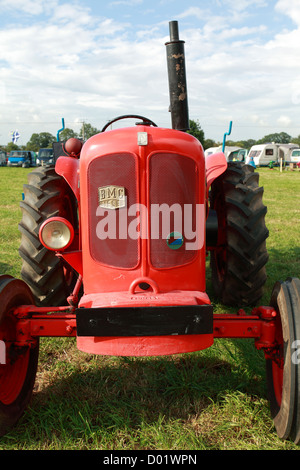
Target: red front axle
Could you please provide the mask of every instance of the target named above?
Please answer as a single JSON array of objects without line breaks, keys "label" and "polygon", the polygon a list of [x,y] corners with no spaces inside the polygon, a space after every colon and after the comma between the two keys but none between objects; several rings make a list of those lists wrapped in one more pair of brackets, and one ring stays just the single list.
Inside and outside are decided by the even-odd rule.
[{"label": "red front axle", "polygon": [[[47,307],[38,307],[30,305],[17,307],[14,311],[14,315],[18,318],[16,342],[17,346],[24,346],[30,344],[34,344],[37,337],[76,337],[77,333],[77,327],[75,307],[57,307],[50,309]],[[271,351],[276,349],[275,332],[276,328],[275,324],[276,312],[272,307],[264,307],[264,306],[253,309],[249,316],[243,309],[239,310],[237,314],[213,314],[213,334],[214,338],[251,338],[255,339],[255,345],[257,349],[263,349],[269,356]]]}]

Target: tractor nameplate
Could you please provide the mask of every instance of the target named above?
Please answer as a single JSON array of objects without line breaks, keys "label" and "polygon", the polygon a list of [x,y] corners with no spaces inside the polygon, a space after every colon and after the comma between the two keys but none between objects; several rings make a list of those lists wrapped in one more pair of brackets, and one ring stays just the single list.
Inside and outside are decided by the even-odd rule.
[{"label": "tractor nameplate", "polygon": [[106,209],[118,209],[126,206],[125,188],[120,186],[110,185],[111,186],[98,187],[99,206]]},{"label": "tractor nameplate", "polygon": [[148,144],[148,136],[147,132],[138,132],[138,145],[141,146],[147,146]]},{"label": "tractor nameplate", "polygon": [[213,305],[191,305],[183,306],[132,307],[104,308],[80,308],[76,310],[77,328],[77,336],[146,336],[179,335],[212,334],[213,330]]}]

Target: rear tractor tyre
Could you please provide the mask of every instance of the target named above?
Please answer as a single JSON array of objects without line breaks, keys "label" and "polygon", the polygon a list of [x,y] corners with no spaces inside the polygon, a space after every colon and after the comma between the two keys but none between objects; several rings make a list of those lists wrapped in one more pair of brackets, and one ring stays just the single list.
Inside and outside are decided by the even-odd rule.
[{"label": "rear tractor tyre", "polygon": [[41,306],[57,306],[66,304],[66,300],[72,291],[76,280],[76,275],[70,267],[65,265],[53,252],[44,247],[39,240],[39,230],[42,223],[49,217],[58,216],[68,219],[76,230],[77,224],[77,209],[76,198],[65,180],[55,172],[55,168],[39,167],[28,175],[28,184],[24,185],[24,199],[20,204],[22,211],[22,219],[19,225],[19,229],[22,235],[19,253],[23,261],[21,271],[21,277],[29,286],[33,293],[36,305]]},{"label": "rear tractor tyre", "polygon": [[34,385],[38,363],[39,347],[38,339],[32,347],[28,346],[21,347],[15,346],[16,336],[17,320],[12,309],[21,305],[32,305],[34,302],[32,294],[28,286],[23,281],[4,275],[0,275],[0,335],[1,347],[5,346],[4,354],[1,354],[0,369],[0,437],[8,432],[12,426],[14,426],[23,414],[30,401]]},{"label": "rear tractor tyre", "polygon": [[210,208],[216,211],[218,220],[218,235],[217,246],[211,250],[210,259],[212,285],[215,295],[223,304],[231,306],[255,306],[263,294],[263,287],[266,281],[266,271],[265,266],[268,259],[268,253],[266,247],[266,240],[269,233],[265,224],[265,217],[267,210],[262,201],[263,188],[258,186],[259,174],[255,172],[253,167],[239,162],[228,162],[228,169],[212,183],[210,195]]},{"label": "rear tractor tyre", "polygon": [[290,439],[296,444],[300,444],[300,368],[299,364],[300,360],[300,280],[296,278],[289,278],[284,282],[277,282],[274,287],[272,292],[270,304],[277,311],[276,324],[276,347],[271,357],[266,360],[267,383],[270,406],[271,413],[278,436],[282,439]]}]

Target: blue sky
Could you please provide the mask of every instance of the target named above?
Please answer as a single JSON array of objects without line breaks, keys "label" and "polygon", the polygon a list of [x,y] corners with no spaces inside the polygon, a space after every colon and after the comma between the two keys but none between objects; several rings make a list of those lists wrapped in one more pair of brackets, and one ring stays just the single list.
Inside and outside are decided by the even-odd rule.
[{"label": "blue sky", "polygon": [[146,115],[162,127],[170,127],[169,103],[165,47],[169,32],[169,21],[178,20],[181,39],[185,42],[189,108],[190,118],[199,121],[206,137],[221,141],[231,119],[233,126],[231,136],[233,140],[259,138],[269,133],[285,131],[294,137],[300,135],[300,62],[299,58],[300,28],[300,0],[203,0],[182,2],[178,0],[113,0],[109,1],[81,0],[0,0],[0,144],[6,144],[11,138],[11,132],[17,129],[21,135],[18,144],[26,144],[33,132],[50,131],[54,136],[61,125],[61,119],[65,118],[65,125],[78,131],[83,120],[101,129],[107,121],[119,115],[133,113]]}]

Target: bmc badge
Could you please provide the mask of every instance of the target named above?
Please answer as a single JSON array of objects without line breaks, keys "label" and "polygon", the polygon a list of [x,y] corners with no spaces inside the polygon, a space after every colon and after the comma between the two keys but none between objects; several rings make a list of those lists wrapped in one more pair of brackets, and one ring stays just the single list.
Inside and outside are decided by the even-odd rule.
[{"label": "bmc badge", "polygon": [[98,192],[99,206],[106,209],[116,209],[121,208],[126,206],[125,188],[118,186],[111,185],[109,186],[99,187]]}]

